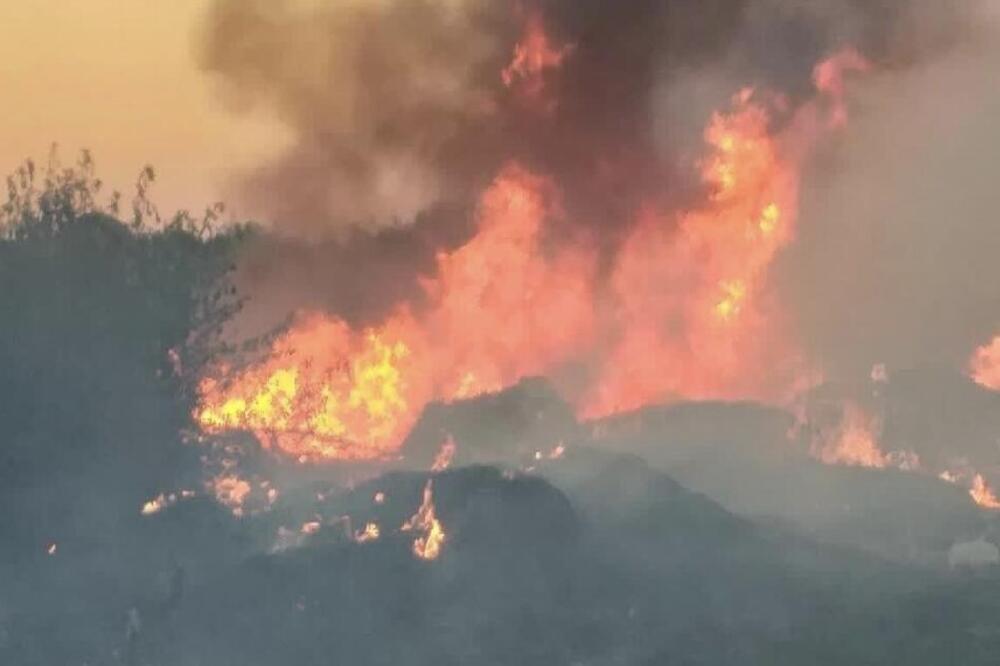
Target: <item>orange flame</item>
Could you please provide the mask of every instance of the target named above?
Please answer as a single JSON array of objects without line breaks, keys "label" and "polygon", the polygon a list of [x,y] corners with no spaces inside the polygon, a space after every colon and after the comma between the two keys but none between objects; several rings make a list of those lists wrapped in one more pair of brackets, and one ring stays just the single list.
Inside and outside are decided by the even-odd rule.
[{"label": "orange flame", "polygon": [[[388,459],[396,455],[403,438],[428,402],[466,397],[508,386],[525,376],[573,377],[562,385],[583,416],[593,417],[678,398],[785,399],[811,376],[768,283],[769,266],[795,235],[800,161],[822,123],[809,122],[815,108],[774,136],[769,109],[750,89],[735,95],[730,112],[714,114],[705,132],[707,155],[697,166],[706,192],[702,205],[677,213],[663,212],[647,204],[603,273],[599,269],[596,252],[585,239],[564,235],[551,243],[551,225],[565,215],[553,182],[514,163],[506,165],[481,195],[475,214],[477,232],[466,244],[437,256],[435,275],[422,281],[427,303],[418,309],[404,305],[374,327],[358,331],[334,316],[302,312],[288,331],[274,341],[264,358],[244,369],[216,366],[201,381],[195,419],[205,432],[251,431],[266,449],[304,461]],[[505,75],[511,81],[558,64],[568,51],[552,50],[539,22],[527,21],[525,41]],[[834,96],[843,92],[839,80],[820,65],[816,80]],[[833,73],[853,64],[847,57]]]},{"label": "orange flame", "polygon": [[[409,347],[397,338],[388,339],[393,323],[388,324],[379,331],[354,332],[342,321],[314,314],[305,316],[287,333],[274,341],[269,358],[230,379],[226,384],[210,376],[201,382],[202,404],[195,417],[207,432],[242,429],[254,432],[265,447],[273,447],[297,458],[313,459],[378,458],[390,452],[385,443],[400,435],[412,423],[412,411],[406,401],[403,373],[408,361]],[[399,326],[403,325],[405,315],[400,315]]]},{"label": "orange flame", "polygon": [[242,516],[244,502],[251,492],[251,487],[248,482],[234,475],[221,475],[214,478],[209,485],[219,503],[231,509],[234,515]]},{"label": "orange flame", "polygon": [[441,448],[435,458],[432,465],[431,470],[435,472],[442,471],[449,467],[456,450],[456,445],[450,434],[442,444]]},{"label": "orange flame", "polygon": [[380,530],[378,524],[371,522],[367,522],[363,530],[357,531],[354,536],[354,540],[358,543],[365,543],[370,541],[377,540],[380,536]]},{"label": "orange flame", "polygon": [[584,399],[582,410],[586,416],[598,416],[676,397],[765,397],[769,389],[758,382],[781,364],[775,356],[794,357],[795,345],[784,337],[783,321],[768,301],[764,290],[767,267],[793,236],[797,201],[796,165],[782,155],[777,142],[768,134],[769,117],[764,108],[753,101],[751,90],[734,97],[734,112],[714,115],[704,135],[712,153],[701,163],[701,176],[711,195],[705,207],[668,217],[649,210],[628,237],[618,257],[611,282],[616,308],[616,338],[590,393]]},{"label": "orange flame", "polygon": [[541,15],[531,12],[526,18],[522,38],[515,46],[512,61],[501,71],[501,79],[505,86],[517,90],[526,102],[545,112],[551,111],[556,101],[545,98],[545,74],[547,70],[560,68],[565,59],[573,50],[571,44],[556,48],[552,45],[545,31]]},{"label": "orange flame", "polygon": [[877,420],[867,414],[856,403],[848,402],[843,405],[842,419],[833,433],[820,433],[811,445],[811,451],[814,457],[827,464],[883,468],[889,466],[890,460],[881,450],[877,442],[880,426]]},{"label": "orange flame", "polygon": [[424,489],[422,503],[415,514],[400,527],[401,531],[409,531],[413,530],[423,532],[423,536],[418,537],[414,540],[412,548],[414,555],[421,559],[430,560],[436,559],[440,553],[446,537],[443,527],[436,517],[432,493],[432,487],[433,481],[429,479]]},{"label": "orange flame", "polygon": [[990,389],[1000,391],[1000,334],[989,343],[977,349],[969,363],[970,376],[977,384]]},{"label": "orange flame", "polygon": [[977,473],[973,478],[969,494],[975,503],[984,508],[995,510],[1000,509],[1000,501],[986,482],[982,475]]},{"label": "orange flame", "polygon": [[498,390],[528,374],[539,374],[583,349],[582,332],[592,328],[590,296],[587,286],[591,265],[588,253],[575,249],[546,257],[540,251],[542,223],[548,214],[557,214],[549,182],[511,164],[484,193],[477,212],[480,232],[466,245],[438,257],[438,276],[423,283],[433,305],[419,321],[402,309],[379,327],[356,333],[341,320],[316,313],[301,315],[289,331],[275,340],[266,359],[238,373],[220,366],[200,383],[201,401],[194,418],[209,434],[242,429],[255,433],[263,446],[301,460],[344,459],[379,459],[392,456],[426,402]]}]

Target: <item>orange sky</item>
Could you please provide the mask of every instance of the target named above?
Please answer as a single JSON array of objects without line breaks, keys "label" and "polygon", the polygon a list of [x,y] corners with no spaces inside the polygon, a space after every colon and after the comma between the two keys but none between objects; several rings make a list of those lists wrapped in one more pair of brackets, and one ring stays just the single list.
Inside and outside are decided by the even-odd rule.
[{"label": "orange sky", "polygon": [[198,70],[195,59],[199,20],[210,0],[0,0],[0,172],[4,176],[28,156],[43,160],[51,143],[58,142],[63,162],[73,161],[82,147],[92,149],[100,176],[113,187],[129,191],[142,164],[152,163],[159,175],[153,198],[165,211],[184,207],[199,210],[209,202],[223,198],[234,204],[226,186],[239,170],[251,167],[279,150],[289,139],[285,128],[266,118],[249,118],[228,113],[213,91],[213,81]]}]

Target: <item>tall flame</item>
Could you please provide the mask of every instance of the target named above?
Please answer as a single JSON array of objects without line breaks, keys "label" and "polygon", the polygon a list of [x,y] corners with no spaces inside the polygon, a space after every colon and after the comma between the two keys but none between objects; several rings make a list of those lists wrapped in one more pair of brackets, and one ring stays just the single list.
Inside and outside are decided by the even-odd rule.
[{"label": "tall flame", "polygon": [[421,559],[430,560],[436,559],[439,555],[446,538],[445,532],[442,525],[435,515],[435,507],[433,501],[433,480],[429,479],[423,491],[423,501],[415,514],[401,526],[401,531],[418,531],[424,533],[414,540],[412,548],[414,554]]},{"label": "tall flame", "polygon": [[764,286],[768,265],[794,235],[797,181],[795,167],[780,152],[777,142],[768,134],[769,117],[764,108],[753,101],[751,91],[745,90],[735,97],[733,112],[714,115],[704,135],[711,152],[701,165],[701,177],[710,194],[705,206],[673,216],[647,211],[625,241],[610,281],[615,303],[613,341],[596,380],[581,407],[587,416],[598,416],[676,397],[756,397],[768,390],[758,382],[781,362],[774,356],[794,357],[794,345],[784,337],[783,321],[767,301]]},{"label": "tall flame", "polygon": [[832,431],[819,433],[811,444],[813,455],[824,463],[879,468],[883,468],[889,465],[890,461],[889,457],[881,451],[878,442],[879,432],[881,427],[877,419],[870,416],[859,406],[852,402],[845,402],[841,420]]},{"label": "tall flame", "polygon": [[[421,280],[426,298],[420,309],[405,303],[378,325],[359,331],[331,314],[301,313],[287,332],[276,339],[263,359],[242,369],[218,365],[201,381],[196,420],[209,434],[242,429],[254,433],[266,449],[301,460],[392,458],[425,404],[501,389],[530,374],[551,376],[584,416],[600,416],[654,402],[683,398],[750,398],[781,401],[811,376],[768,281],[769,266],[795,236],[799,166],[807,147],[828,125],[816,121],[816,107],[808,105],[775,135],[769,104],[748,88],[734,97],[731,110],[714,114],[705,130],[706,154],[697,166],[706,193],[702,204],[676,213],[649,201],[611,259],[605,265],[585,238],[553,230],[565,216],[554,182],[515,163],[506,164],[483,192],[475,212],[476,232],[466,244],[438,255],[434,274]],[[532,31],[542,27],[528,20],[524,50],[504,75],[512,78],[561,61]],[[836,82],[837,67],[857,65],[853,59],[843,58],[821,77]]]}]

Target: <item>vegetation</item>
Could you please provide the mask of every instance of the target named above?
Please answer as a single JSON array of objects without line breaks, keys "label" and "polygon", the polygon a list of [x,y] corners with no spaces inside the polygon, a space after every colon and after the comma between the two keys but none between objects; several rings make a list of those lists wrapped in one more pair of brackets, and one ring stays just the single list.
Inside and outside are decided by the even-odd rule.
[{"label": "vegetation", "polygon": [[150,167],[143,169],[127,207],[118,191],[105,195],[86,151],[75,165],[63,168],[54,154],[42,169],[29,160],[7,179],[7,198],[0,210],[0,422],[0,504],[20,510],[0,513],[0,539],[14,546],[3,550],[0,560],[34,552],[45,542],[71,542],[92,535],[98,524],[105,532],[149,497],[171,487],[194,470],[198,453],[178,442],[190,419],[193,377],[217,347],[219,326],[240,305],[226,279],[234,251],[249,229],[220,226],[221,206],[213,206],[198,218],[183,210],[165,220],[147,196],[155,175]]},{"label": "vegetation", "polygon": [[[476,663],[770,664],[995,663],[1000,640],[996,599],[1000,581],[993,572],[948,575],[821,544],[792,528],[741,519],[636,458],[589,448],[570,411],[543,385],[528,381],[504,394],[428,410],[411,435],[411,450],[432,455],[445,431],[479,444],[476,453],[500,461],[515,446],[544,447],[565,430],[575,447],[560,460],[536,462],[540,476],[508,474],[492,467],[465,467],[438,474],[433,499],[448,537],[440,558],[430,563],[412,557],[412,534],[394,528],[411,516],[426,486],[425,473],[391,473],[339,494],[330,492],[330,478],[284,489],[270,512],[237,518],[207,497],[184,501],[148,517],[139,515],[143,502],[163,492],[198,486],[202,449],[186,444],[199,369],[223,352],[219,329],[241,304],[228,279],[235,253],[251,229],[220,224],[221,207],[163,217],[147,197],[155,172],[143,169],[131,199],[104,193],[88,154],[71,167],[27,163],[7,180],[7,201],[0,209],[0,663],[27,666],[59,664],[181,664]],[[307,534],[295,528],[322,515],[384,526],[379,540],[357,544],[336,519]],[[649,432],[649,460],[661,464],[670,430],[665,420]],[[742,419],[731,438],[752,447],[750,419]],[[282,528],[295,545],[271,549]],[[826,468],[816,468],[815,486],[831,480]],[[737,459],[740,473],[752,478],[753,468]]]}]

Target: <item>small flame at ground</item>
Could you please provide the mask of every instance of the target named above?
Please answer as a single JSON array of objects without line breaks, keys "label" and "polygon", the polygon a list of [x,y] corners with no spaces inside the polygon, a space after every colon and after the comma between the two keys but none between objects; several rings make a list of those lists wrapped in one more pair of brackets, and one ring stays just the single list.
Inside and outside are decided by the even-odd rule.
[{"label": "small flame at ground", "polygon": [[880,468],[888,467],[889,459],[881,450],[878,444],[880,426],[877,419],[870,416],[859,406],[852,402],[846,402],[843,406],[841,421],[833,431],[819,433],[811,445],[811,452],[818,459],[827,464],[834,464]]},{"label": "small flame at ground", "polygon": [[401,526],[401,531],[420,531],[424,534],[414,540],[412,548],[414,555],[421,559],[430,560],[436,559],[440,553],[446,537],[443,527],[436,517],[433,499],[433,480],[429,479],[424,487],[422,504],[414,515]]},{"label": "small flame at ground", "polygon": [[377,524],[372,522],[368,522],[363,529],[356,532],[354,536],[354,540],[359,543],[364,543],[370,541],[377,540],[380,536],[380,530]]},{"label": "small flame at ground", "polygon": [[168,493],[170,494],[161,493],[154,498],[144,503],[140,511],[141,515],[146,516],[152,515],[158,513],[164,509],[174,505],[181,499],[189,499],[195,496],[195,492],[188,490],[183,490],[178,493]]},{"label": "small flame at ground", "polygon": [[995,510],[1000,509],[1000,501],[986,482],[982,475],[976,474],[973,478],[971,487],[969,493],[975,503],[982,507]]},{"label": "small flame at ground", "polygon": [[453,438],[449,435],[443,443],[432,464],[431,471],[437,472],[447,469],[450,465],[456,450],[456,446]]}]

